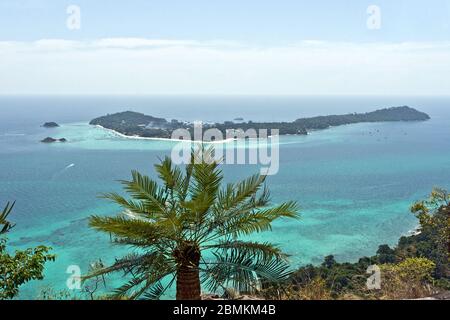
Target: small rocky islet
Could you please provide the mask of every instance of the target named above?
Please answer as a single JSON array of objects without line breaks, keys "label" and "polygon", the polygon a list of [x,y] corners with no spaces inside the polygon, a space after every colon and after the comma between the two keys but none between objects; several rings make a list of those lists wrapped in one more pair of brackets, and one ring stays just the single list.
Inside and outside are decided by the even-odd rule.
[{"label": "small rocky islet", "polygon": [[48,137],[40,141],[43,143],[48,143],[63,142],[63,143],[68,141],[66,140],[68,139],[63,138],[57,139],[50,137]]},{"label": "small rocky islet", "polygon": [[55,122],[45,122],[42,126],[42,127],[47,128],[53,128],[60,127],[58,126],[60,125]]},{"label": "small rocky islet", "polygon": [[[67,142],[67,139],[65,138],[59,138],[47,137],[44,139],[40,141],[43,143],[47,143],[64,142],[62,143]],[[40,127],[49,128],[55,128],[59,127],[59,124],[55,122],[46,122]]]}]

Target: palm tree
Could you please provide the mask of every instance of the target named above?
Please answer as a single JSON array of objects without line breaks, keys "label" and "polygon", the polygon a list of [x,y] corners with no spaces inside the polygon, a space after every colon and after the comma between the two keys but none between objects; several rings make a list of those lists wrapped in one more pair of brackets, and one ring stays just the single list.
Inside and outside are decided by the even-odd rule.
[{"label": "palm tree", "polygon": [[267,242],[262,243],[242,240],[242,236],[271,229],[272,222],[281,217],[298,218],[298,208],[295,202],[282,203],[276,206],[269,206],[270,195],[265,185],[266,176],[256,175],[237,183],[221,187],[223,176],[217,162],[202,159],[212,159],[213,149],[202,149],[191,154],[191,163],[183,169],[173,165],[171,159],[167,157],[155,166],[158,175],[162,182],[161,186],[149,177],[133,171],[131,181],[121,181],[125,190],[132,198],[128,199],[116,193],[105,194],[104,197],[120,205],[125,210],[119,215],[114,217],[94,216],[90,217],[90,226],[96,229],[113,235],[116,243],[136,247],[135,252],[118,260],[111,266],[90,274],[86,278],[122,271],[132,280],[115,290],[114,297],[158,299],[176,282],[176,299],[181,300],[201,300],[201,284],[211,292],[232,287],[242,291],[250,292],[258,288],[259,280],[280,281],[290,275],[286,258],[279,248]]}]

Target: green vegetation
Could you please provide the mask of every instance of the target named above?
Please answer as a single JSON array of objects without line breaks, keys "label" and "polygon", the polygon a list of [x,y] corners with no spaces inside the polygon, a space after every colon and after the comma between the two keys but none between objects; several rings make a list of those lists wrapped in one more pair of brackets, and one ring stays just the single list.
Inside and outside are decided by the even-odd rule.
[{"label": "green vegetation", "polygon": [[381,281],[382,285],[382,292],[383,297],[392,299],[418,298],[427,296],[433,293],[431,286],[433,282],[432,272],[435,267],[435,263],[428,259],[415,257],[417,258],[408,258],[396,264],[385,264],[380,266],[380,269],[382,277]]},{"label": "green vegetation", "polygon": [[[419,234],[411,237],[404,237],[400,240],[399,247],[403,256],[413,257],[416,256],[428,258],[436,264],[434,275],[436,279],[450,280],[449,251],[450,253],[450,196],[446,190],[436,188],[432,192],[428,200],[419,202],[412,207],[412,211],[419,220],[421,228]],[[449,281],[448,285],[450,287]]]},{"label": "green vegetation", "polygon": [[[281,299],[301,299],[312,295],[317,298],[352,299],[402,299],[417,298],[431,295],[440,291],[450,289],[449,257],[450,245],[450,195],[443,189],[434,189],[428,200],[418,202],[412,206],[411,210],[416,216],[420,223],[419,232],[414,235],[401,238],[396,248],[392,249],[387,245],[381,245],[375,256],[362,258],[356,263],[337,263],[333,256],[327,256],[321,266],[309,265],[302,267],[292,274],[289,280],[284,283],[266,283],[265,297]],[[379,265],[381,272],[381,290],[367,290],[366,283],[368,277],[367,268],[372,265]]]},{"label": "green vegetation", "polygon": [[109,199],[123,207],[123,214],[113,217],[92,216],[89,223],[94,229],[113,235],[115,243],[136,248],[135,252],[118,260],[111,266],[98,269],[85,277],[87,279],[114,272],[122,272],[129,281],[115,291],[113,298],[138,298],[159,299],[169,287],[176,283],[176,298],[182,300],[195,300],[201,298],[201,285],[210,292],[225,291],[230,287],[243,292],[254,292],[261,279],[276,282],[285,280],[289,274],[286,256],[276,247],[269,243],[261,243],[242,240],[242,236],[271,229],[272,222],[280,218],[298,218],[296,202],[291,202],[270,206],[270,194],[264,184],[267,177],[256,175],[240,182],[222,187],[223,175],[216,162],[211,161],[213,149],[201,149],[191,154],[192,162],[183,169],[174,166],[168,157],[155,167],[162,184],[158,183],[150,178],[133,170],[131,181],[122,181],[125,191],[132,197],[126,198],[116,193],[106,194],[105,198]]},{"label": "green vegetation", "polygon": [[55,257],[54,255],[48,254],[50,248],[43,246],[39,246],[35,248],[30,248],[23,251],[15,251],[15,255],[10,255],[7,251],[6,245],[7,243],[5,236],[14,226],[7,219],[13,208],[15,203],[11,204],[8,203],[2,212],[0,212],[0,299],[12,299],[18,294],[20,286],[32,280],[39,280],[43,279],[43,274],[44,266],[47,261],[53,261]]},{"label": "green vegetation", "polygon": [[[308,118],[298,119],[292,122],[254,122],[250,121],[237,124],[229,122],[210,124],[204,124],[202,129],[216,128],[222,133],[223,137],[227,137],[227,132],[242,131],[246,131],[250,129],[261,130],[278,129],[281,135],[305,135],[310,130],[324,129],[335,126],[365,122],[408,121],[422,121],[430,119],[428,115],[406,106],[379,110],[372,112],[359,114],[355,113],[344,115],[332,115]],[[89,123],[92,125],[99,125],[105,128],[113,130],[128,136],[171,138],[172,131],[182,128],[189,130],[193,138],[193,124],[174,120],[169,122],[165,119],[152,117],[139,113],[129,111],[96,118]],[[254,133],[259,135],[259,132]]]},{"label": "green vegetation", "polygon": [[89,123],[92,125],[99,125],[105,128],[113,130],[128,136],[155,137],[170,138],[170,131],[179,127],[178,123],[170,123],[165,119],[161,118],[157,118],[139,113],[130,111],[118,113],[108,115],[94,119]]},{"label": "green vegetation", "polygon": [[409,121],[423,121],[431,119],[427,114],[406,106],[398,107],[388,108],[360,114],[356,113],[344,115],[336,115],[322,116],[310,118],[299,119],[294,122],[302,125],[305,129],[325,129],[332,126],[337,126],[356,123],[373,122]]}]

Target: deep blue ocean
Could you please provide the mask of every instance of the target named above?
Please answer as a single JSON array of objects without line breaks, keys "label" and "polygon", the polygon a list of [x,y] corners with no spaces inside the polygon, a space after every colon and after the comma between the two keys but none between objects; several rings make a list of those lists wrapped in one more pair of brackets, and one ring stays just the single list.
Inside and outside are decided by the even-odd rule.
[{"label": "deep blue ocean", "polygon": [[[386,107],[407,105],[428,113],[432,119],[426,122],[361,124],[344,126],[313,132],[307,136],[287,136],[280,139],[280,172],[267,180],[274,202],[297,200],[302,208],[300,221],[279,221],[273,231],[253,237],[278,243],[290,256],[293,267],[308,263],[320,263],[324,256],[332,254],[340,261],[355,261],[361,256],[374,254],[379,244],[394,245],[400,237],[415,228],[418,223],[408,209],[414,201],[425,198],[434,185],[450,189],[450,97],[421,97],[341,96],[336,97],[224,96],[1,96],[0,101],[0,207],[8,201],[17,201],[11,218],[17,225],[9,235],[12,249],[46,244],[52,247],[57,256],[56,262],[46,264],[45,280],[32,282],[22,287],[20,298],[32,299],[38,297],[42,289],[52,287],[55,291],[66,289],[67,266],[79,265],[84,273],[91,262],[99,258],[108,263],[129,250],[111,245],[108,236],[89,230],[86,219],[93,214],[116,214],[120,209],[97,196],[103,192],[120,191],[119,179],[128,179],[133,168],[155,177],[152,165],[171,150],[172,142],[129,140],[87,124],[92,118],[117,111],[131,110],[169,119],[215,121],[233,120],[238,117],[255,121],[291,121],[300,117],[370,111]],[[236,181],[257,172],[257,165],[223,165],[226,181]],[[43,144],[38,141],[48,136],[65,137],[70,141],[65,144]],[[49,121],[58,122],[62,126],[53,130],[40,127]]]}]

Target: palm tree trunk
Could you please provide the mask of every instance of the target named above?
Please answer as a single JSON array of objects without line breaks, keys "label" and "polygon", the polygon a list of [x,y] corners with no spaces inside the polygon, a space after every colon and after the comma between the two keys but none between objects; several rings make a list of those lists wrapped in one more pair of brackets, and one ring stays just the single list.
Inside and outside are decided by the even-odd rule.
[{"label": "palm tree trunk", "polygon": [[201,294],[199,273],[199,269],[192,266],[180,266],[177,271],[176,296],[176,300],[201,300]]},{"label": "palm tree trunk", "polygon": [[199,270],[200,258],[201,256],[199,248],[195,244],[189,243],[185,243],[175,252],[175,256],[178,263],[177,271],[176,292],[176,300],[201,300],[201,292]]}]

